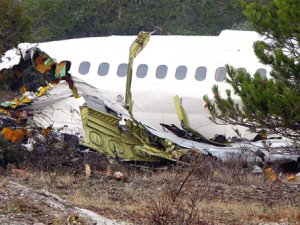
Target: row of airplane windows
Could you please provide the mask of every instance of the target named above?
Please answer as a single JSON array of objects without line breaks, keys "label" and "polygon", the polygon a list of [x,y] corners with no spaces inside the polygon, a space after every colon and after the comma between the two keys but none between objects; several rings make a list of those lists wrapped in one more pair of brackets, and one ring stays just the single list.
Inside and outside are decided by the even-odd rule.
[{"label": "row of airplane windows", "polygon": [[[207,67],[201,66],[196,69],[194,77],[198,81],[203,81],[206,77],[207,71]],[[188,68],[182,65],[177,67],[175,74],[175,78],[178,80],[184,80],[186,77]],[[157,79],[162,79],[166,78],[168,69],[167,65],[159,65],[156,70],[155,75]],[[217,67],[215,74],[215,79],[217,82],[221,82],[225,80],[226,76],[226,67]],[[140,64],[137,68],[136,73],[137,78],[146,78],[148,70],[148,65],[144,64]],[[97,72],[99,76],[106,76],[108,73],[110,67],[109,63],[104,62],[99,65]],[[80,74],[85,75],[89,73],[90,68],[91,64],[86,61],[80,63],[78,71]],[[118,77],[125,77],[127,73],[127,63],[121,63],[118,67],[117,72]],[[263,77],[266,77],[267,71],[261,68],[256,71]],[[245,68],[241,68],[239,69],[245,70]]]}]

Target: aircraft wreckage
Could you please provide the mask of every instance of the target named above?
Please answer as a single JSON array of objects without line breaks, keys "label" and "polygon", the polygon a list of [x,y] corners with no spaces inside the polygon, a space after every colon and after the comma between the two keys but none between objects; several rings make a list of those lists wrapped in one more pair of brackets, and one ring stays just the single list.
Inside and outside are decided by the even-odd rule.
[{"label": "aircraft wreckage", "polygon": [[[161,124],[165,131],[159,130],[135,118],[132,112],[133,101],[131,95],[132,65],[136,56],[142,51],[149,41],[150,33],[141,32],[131,46],[129,54],[129,61],[127,69],[127,77],[125,102],[117,101],[104,91],[96,88],[73,76],[69,72],[72,63],[68,61],[57,62],[46,53],[39,49],[37,44],[24,43],[19,45],[17,49],[8,50],[2,58],[0,64],[0,79],[2,89],[7,91],[4,97],[13,99],[0,103],[0,126],[2,136],[13,143],[23,143],[30,140],[33,130],[38,130],[44,137],[52,130],[54,123],[61,125],[57,132],[76,134],[80,136],[81,144],[87,147],[103,153],[112,158],[116,158],[127,161],[142,162],[180,161],[183,155],[192,149],[197,149],[204,153],[210,153],[218,157],[225,157],[227,153],[238,153],[242,147],[248,146],[254,152],[259,148],[267,146],[265,142],[259,142],[254,144],[250,142],[220,143],[208,139],[192,128],[189,123],[188,116],[184,109],[178,96],[174,96],[174,104],[182,129],[172,124]],[[282,146],[287,144],[281,140],[272,140],[272,145],[267,144],[269,149]],[[265,150],[265,155],[276,158],[282,156],[282,151],[278,154],[270,154]],[[77,124],[82,124],[80,129]]]}]

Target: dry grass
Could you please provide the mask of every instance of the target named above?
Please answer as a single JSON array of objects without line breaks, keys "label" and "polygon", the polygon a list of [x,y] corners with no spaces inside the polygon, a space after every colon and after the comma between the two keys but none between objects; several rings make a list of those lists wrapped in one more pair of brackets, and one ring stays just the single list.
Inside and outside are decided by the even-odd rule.
[{"label": "dry grass", "polygon": [[74,175],[66,173],[62,173],[48,172],[39,171],[37,172],[33,172],[33,176],[34,178],[32,182],[35,186],[35,187],[43,189],[48,189],[54,186],[57,188],[66,188],[74,182],[78,180],[79,178],[80,177],[75,177]]},{"label": "dry grass", "polygon": [[185,198],[174,202],[168,198],[162,197],[153,200],[152,204],[148,205],[146,213],[145,213],[147,224],[192,224],[258,224],[262,222],[282,222],[290,224],[299,224],[295,221],[299,221],[300,217],[300,209],[292,206],[282,206],[278,205],[273,207],[267,207],[261,204],[246,202],[234,201],[229,203],[225,203],[221,201],[215,201],[211,202],[203,201],[199,201],[193,197],[190,196],[189,200]]},{"label": "dry grass", "polygon": [[227,221],[231,221],[235,223],[252,224],[257,224],[263,220],[268,221],[272,221],[277,222],[281,219],[287,222],[297,221],[300,215],[298,210],[291,206],[283,207],[279,205],[271,208],[266,208],[265,206],[254,203],[236,202],[226,203],[218,201],[216,202],[198,202],[198,209],[203,217],[205,221],[212,223],[222,219],[223,221],[225,217]]},{"label": "dry grass", "polygon": [[[90,209],[109,218],[119,219],[137,224],[244,224],[258,224],[262,221],[278,222],[282,221],[291,224],[297,224],[300,218],[299,196],[294,192],[284,193],[288,188],[275,186],[262,176],[256,176],[251,173],[251,165],[246,166],[241,158],[237,158],[225,163],[200,157],[187,167],[177,166],[170,168],[156,171],[150,170],[141,170],[121,165],[112,165],[104,171],[91,171],[91,176],[86,178],[84,172],[81,176],[76,176],[66,173],[60,173],[34,172],[34,179],[28,182],[31,186],[49,190],[78,206]],[[120,171],[125,175],[125,180],[115,180],[111,174],[116,171]],[[299,201],[296,205],[292,203]]]},{"label": "dry grass", "polygon": [[89,196],[86,192],[83,192],[79,190],[76,190],[73,194],[69,195],[68,200],[72,203],[78,206],[86,208],[97,208],[105,211],[108,210],[114,209],[116,212],[121,211],[131,212],[134,213],[138,211],[147,205],[145,201],[141,201],[138,205],[133,202],[128,200],[128,199],[121,202],[119,201],[112,201],[110,196],[108,193],[100,195],[94,195],[93,197]]}]

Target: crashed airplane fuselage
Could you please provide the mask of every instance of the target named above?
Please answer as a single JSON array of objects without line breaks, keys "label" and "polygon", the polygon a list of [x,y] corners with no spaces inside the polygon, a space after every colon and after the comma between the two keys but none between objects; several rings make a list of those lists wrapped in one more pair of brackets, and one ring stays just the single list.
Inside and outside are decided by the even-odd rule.
[{"label": "crashed airplane fuselage", "polygon": [[[132,68],[133,76],[131,90],[134,101],[133,110],[134,117],[159,129],[164,129],[159,124],[173,124],[180,127],[173,101],[174,96],[177,95],[181,98],[181,102],[190,119],[190,126],[208,138],[217,134],[229,137],[236,136],[232,126],[216,125],[208,119],[209,113],[203,100],[204,95],[212,96],[212,85],[217,84],[222,94],[231,87],[224,81],[226,74],[225,64],[245,69],[251,74],[257,71],[265,76],[271,70],[260,63],[254,53],[252,48],[253,42],[260,38],[257,33],[249,31],[239,31],[225,30],[218,36],[160,36],[152,35],[151,40],[135,61]],[[69,71],[73,79],[82,80],[86,85],[84,92],[88,92],[88,85],[93,86],[106,96],[110,96],[111,101],[122,104],[125,100],[126,78],[129,48],[136,36],[112,36],[108,37],[84,38],[40,43],[37,47],[58,62],[72,62]],[[70,99],[68,103],[54,103],[39,114],[35,114],[35,122],[44,127],[51,125],[57,128],[65,125],[67,114],[71,111],[73,118],[68,121],[69,127],[65,131],[71,133],[81,133],[81,126],[78,106],[85,101],[81,99]],[[7,54],[0,65],[0,70],[18,63],[19,58],[12,50],[11,54]],[[20,44],[19,50],[23,56],[30,57],[30,51],[37,46],[33,44]],[[246,132],[245,128],[239,128],[240,135],[245,136]],[[251,139],[254,135],[247,136]]]},{"label": "crashed airplane fuselage", "polygon": [[[180,127],[173,101],[173,97],[177,95],[181,98],[182,104],[189,116],[191,126],[206,137],[212,137],[217,133],[228,137],[236,135],[231,126],[221,126],[214,124],[208,119],[210,113],[204,107],[203,95],[207,94],[212,98],[212,85],[217,84],[221,92],[231,87],[224,81],[226,74],[225,63],[238,68],[244,68],[253,75],[257,70],[264,76],[271,70],[260,63],[253,52],[253,42],[259,39],[259,34],[249,31],[235,31],[225,30],[218,36],[160,36],[152,35],[149,44],[140,54],[133,65],[132,94],[134,102],[133,109],[134,116],[155,127],[161,129],[160,123],[167,124],[174,124]],[[40,43],[38,47],[58,61],[67,60],[71,62],[70,74],[74,77],[80,79],[111,96],[116,101],[121,102],[125,101],[126,78],[129,48],[136,36],[111,36],[107,37],[86,38]],[[245,135],[246,130],[241,127],[240,134]]]},{"label": "crashed airplane fuselage", "polygon": [[[58,128],[61,132],[83,134],[82,144],[105,153],[111,157],[135,161],[158,162],[162,159],[176,162],[190,148],[198,149],[203,152],[208,151],[221,157],[229,153],[239,153],[241,146],[235,143],[230,147],[223,143],[217,143],[206,138],[215,134],[232,135],[232,127],[212,124],[208,119],[208,112],[204,107],[202,96],[211,92],[211,87],[217,83],[222,91],[229,87],[224,81],[226,74],[224,66],[227,62],[235,67],[247,69],[251,73],[258,71],[264,77],[269,70],[258,62],[252,50],[252,44],[259,36],[253,32],[224,31],[219,37],[211,37],[153,36],[147,47],[141,52],[149,38],[149,33],[141,32],[138,37],[117,37],[77,39],[37,44],[20,44],[18,49],[9,50],[1,60],[0,67],[1,83],[6,76],[10,84],[21,96],[11,101],[2,102],[0,108],[0,122],[3,137],[15,143],[29,136],[27,128],[34,124],[37,128],[44,128],[41,135],[47,135],[49,128]],[[273,144],[274,148],[282,146],[282,141]],[[253,147],[253,143],[248,143],[249,148]],[[132,60],[140,53],[135,62]]]}]

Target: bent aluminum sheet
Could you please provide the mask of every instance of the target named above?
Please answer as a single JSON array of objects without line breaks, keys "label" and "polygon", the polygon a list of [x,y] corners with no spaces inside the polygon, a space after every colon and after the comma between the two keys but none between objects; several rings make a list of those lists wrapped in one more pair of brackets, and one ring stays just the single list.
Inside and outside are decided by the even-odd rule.
[{"label": "bent aluminum sheet", "polygon": [[291,153],[288,151],[285,152],[283,149],[287,147],[294,148],[292,147],[293,143],[287,139],[271,140],[266,140],[265,142],[269,145],[272,150],[271,152],[266,151],[264,145],[264,141],[255,142],[243,142],[231,144],[233,145],[229,147],[218,147],[210,144],[202,143],[190,140],[185,139],[177,136],[171,132],[167,132],[159,131],[152,127],[148,125],[143,124],[147,130],[158,137],[165,138],[182,147],[187,148],[196,149],[202,152],[202,153],[209,152],[213,155],[221,159],[227,159],[230,155],[243,153],[246,159],[250,160],[259,159],[255,157],[255,152],[259,150],[263,152],[266,156],[264,157],[270,161],[278,159],[288,158],[291,159],[296,159],[300,155],[296,153]]},{"label": "bent aluminum sheet", "polygon": [[78,132],[81,136],[83,131],[79,107],[85,103],[84,96],[88,94],[100,99],[106,106],[122,116],[124,118],[128,118],[130,117],[127,111],[112,97],[108,94],[104,94],[101,90],[95,88],[75,78],[74,81],[79,93],[82,97],[78,98],[74,98],[69,88],[68,83],[63,81],[58,84],[48,91],[46,95],[40,97],[34,100],[31,105],[24,107],[23,110],[31,111],[33,115],[32,122],[38,126],[44,128],[51,126],[54,128],[62,130],[64,132],[74,134]]},{"label": "bent aluminum sheet", "polygon": [[0,70],[4,69],[8,69],[13,67],[15,65],[19,64],[21,59],[21,57],[25,60],[29,59],[34,51],[38,44],[34,43],[20,43],[17,48],[14,48],[7,51],[5,53],[0,59]]}]

